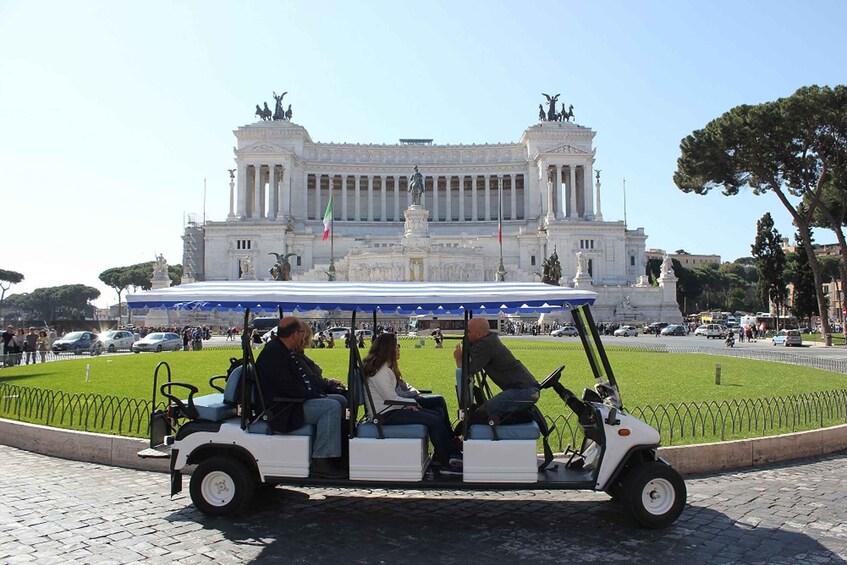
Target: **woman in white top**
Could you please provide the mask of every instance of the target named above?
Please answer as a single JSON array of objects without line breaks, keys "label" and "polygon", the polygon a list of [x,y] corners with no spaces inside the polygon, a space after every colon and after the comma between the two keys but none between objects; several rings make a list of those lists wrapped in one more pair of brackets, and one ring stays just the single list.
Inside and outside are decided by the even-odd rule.
[{"label": "woman in white top", "polygon": [[[421,424],[427,426],[429,437],[433,445],[435,461],[441,465],[440,472],[446,474],[460,474],[461,470],[450,465],[453,431],[445,425],[443,415],[436,411],[423,408],[417,405],[409,406],[385,406],[385,400],[407,400],[397,394],[397,388],[402,379],[398,364],[400,349],[396,335],[392,333],[380,333],[373,342],[367,355],[363,361],[365,381],[375,408],[380,414],[382,423],[390,425]],[[369,418],[374,419],[370,404],[366,402]]]}]

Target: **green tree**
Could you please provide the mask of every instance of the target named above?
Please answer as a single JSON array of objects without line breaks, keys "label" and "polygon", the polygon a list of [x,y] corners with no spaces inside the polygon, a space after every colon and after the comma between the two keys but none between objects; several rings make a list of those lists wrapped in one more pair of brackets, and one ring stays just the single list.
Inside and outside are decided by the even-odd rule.
[{"label": "green tree", "polygon": [[[0,320],[2,320],[2,309],[6,291],[14,284],[18,284],[24,280],[24,275],[14,271],[0,269]],[[5,285],[1,283],[6,283]]]},{"label": "green tree", "polygon": [[787,293],[784,273],[786,262],[785,253],[782,246],[782,236],[775,227],[770,213],[765,213],[757,223],[757,231],[755,241],[751,248],[752,254],[756,261],[756,265],[759,275],[757,287],[757,293],[764,310],[769,310],[769,305],[771,301],[775,304],[778,317],[781,313]]},{"label": "green tree", "polygon": [[80,284],[74,284],[55,287],[37,288],[33,292],[9,296],[9,305],[30,320],[52,320],[88,318],[93,317],[94,309],[89,302],[100,296],[100,291],[92,287]]},{"label": "green tree", "polygon": [[791,313],[800,320],[808,320],[811,316],[819,313],[815,293],[815,282],[808,265],[808,256],[805,249],[800,243],[801,237],[799,233],[794,235],[797,243],[796,251],[791,258],[791,280],[793,284],[793,296]]},{"label": "green tree", "polygon": [[[154,262],[150,261],[122,267],[114,267],[102,272],[98,277],[102,282],[116,291],[118,298],[118,318],[122,316],[121,296],[128,288],[147,290],[151,288],[151,279],[153,275]],[[182,265],[168,265],[168,274],[173,286],[180,284],[183,271]]]},{"label": "green tree", "polygon": [[[832,178],[845,179],[844,170],[847,165],[847,137],[845,125],[847,113],[847,87],[841,85],[834,88],[813,86],[801,88],[789,97],[753,106],[743,105],[732,109],[682,140],[681,151],[673,181],[681,191],[706,194],[715,188],[721,188],[724,195],[732,196],[749,186],[756,195],[773,192],[791,216],[801,235],[815,280],[817,301],[820,310],[825,312],[825,298],[823,293],[820,266],[810,240],[810,224],[819,205],[823,188]],[[808,206],[794,205],[798,198],[808,198]],[[824,332],[829,335],[829,320],[823,315]]]}]

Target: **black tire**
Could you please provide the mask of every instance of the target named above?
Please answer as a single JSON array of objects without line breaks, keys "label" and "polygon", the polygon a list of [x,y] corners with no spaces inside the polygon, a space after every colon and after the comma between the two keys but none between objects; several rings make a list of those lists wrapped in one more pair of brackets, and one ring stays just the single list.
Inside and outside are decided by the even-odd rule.
[{"label": "black tire", "polygon": [[73,354],[76,355],[81,355],[81,349],[79,346],[75,346],[73,349]]},{"label": "black tire", "polygon": [[108,352],[110,353],[114,353],[116,352],[116,348],[114,344],[110,344],[108,347]]},{"label": "black tire", "polygon": [[162,352],[162,346],[160,345],[159,344],[156,348],[156,352]]},{"label": "black tire", "polygon": [[621,494],[625,507],[639,524],[647,528],[655,529],[664,528],[672,524],[679,516],[684,508],[687,496],[685,484],[681,476],[670,466],[657,461],[649,461],[640,464],[631,470],[623,480]]},{"label": "black tire", "polygon": [[252,499],[255,486],[255,479],[241,462],[231,457],[220,456],[210,458],[200,463],[191,476],[190,483],[190,494],[192,501],[198,509],[206,515],[219,516],[237,513],[245,508]]}]

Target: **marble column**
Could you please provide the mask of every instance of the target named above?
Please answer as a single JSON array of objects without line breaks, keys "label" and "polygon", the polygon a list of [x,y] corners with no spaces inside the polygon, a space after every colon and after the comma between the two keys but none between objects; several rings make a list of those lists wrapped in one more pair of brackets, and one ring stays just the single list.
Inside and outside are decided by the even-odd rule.
[{"label": "marble column", "polygon": [[361,211],[360,202],[361,194],[360,189],[361,175],[357,174],[355,177],[354,188],[354,216],[353,220],[357,222],[361,221]]},{"label": "marble column", "polygon": [[570,171],[569,177],[570,179],[570,211],[568,217],[571,218],[577,218],[579,214],[578,213],[577,205],[576,184],[576,168],[573,164],[569,167]]},{"label": "marble column", "polygon": [[373,221],[373,183],[374,177],[369,175],[368,178],[367,201],[367,221]]},{"label": "marble column", "polygon": [[268,197],[268,209],[266,215],[267,219],[275,219],[278,205],[278,192],[276,184],[277,181],[276,176],[276,164],[269,164]]},{"label": "marble column", "polygon": [[472,216],[471,221],[475,222],[478,221],[478,205],[477,201],[478,195],[477,187],[478,175],[474,174],[472,178],[472,202],[471,200]]},{"label": "marble column", "polygon": [[279,168],[279,177],[277,181],[278,192],[277,193],[277,201],[278,205],[275,217],[279,219],[286,217],[290,206],[288,202],[290,198],[290,194],[287,194],[286,187],[286,176],[285,174],[286,170],[284,166],[280,165]]},{"label": "marble column", "polygon": [[510,174],[511,183],[510,196],[511,196],[510,203],[511,207],[510,212],[510,220],[517,220],[517,180],[518,174]]},{"label": "marble column", "polygon": [[591,159],[587,159],[585,164],[582,169],[583,171],[583,177],[584,207],[584,215],[587,217],[594,217],[594,202],[593,179],[593,165]]},{"label": "marble column", "polygon": [[491,203],[490,184],[490,175],[485,175],[484,178],[485,183],[484,186],[484,205],[485,203],[484,220],[487,221],[491,221],[491,208],[490,201]]},{"label": "marble column", "polygon": [[252,217],[257,219],[261,217],[262,207],[262,165],[255,165],[254,187],[253,212]]},{"label": "marble column", "polygon": [[[433,223],[439,221],[439,206],[438,185],[439,175],[433,173],[432,178],[432,211],[433,209],[432,218]],[[423,205],[423,198],[422,203]]]},{"label": "marble column", "polygon": [[342,174],[341,177],[342,186],[341,187],[341,214],[340,219],[345,222],[348,218],[348,191],[347,187],[348,179],[348,175]]},{"label": "marble column", "polygon": [[452,212],[451,193],[452,175],[445,176],[445,222],[452,222]]},{"label": "marble column", "polygon": [[394,184],[394,210],[392,220],[396,222],[400,220],[400,181],[401,177],[396,175],[393,176]]},{"label": "marble column", "polygon": [[248,165],[242,163],[238,168],[238,193],[237,216],[242,219],[246,218],[247,200],[248,189],[247,182],[248,175],[247,174]]},{"label": "marble column", "polygon": [[316,172],[315,177],[315,201],[314,218],[317,220],[321,220],[323,216],[324,210],[322,210],[321,201],[321,185],[322,175]]},{"label": "marble column", "polygon": [[602,221],[603,219],[601,208],[601,183],[599,175],[600,171],[598,171],[596,181],[596,204],[595,219],[598,221]]},{"label": "marble column", "polygon": [[387,192],[387,187],[386,185],[388,176],[383,175],[379,178],[381,179],[380,202],[380,220],[385,223],[386,219],[386,212],[387,200],[386,196]]},{"label": "marble column", "polygon": [[464,185],[465,175],[459,175],[458,198],[458,218],[459,222],[465,222],[465,218],[464,197],[465,199]]},{"label": "marble column", "polygon": [[567,199],[566,201],[567,186],[563,192],[562,165],[555,165],[556,177],[554,184],[555,193],[554,194],[556,202],[556,219],[562,219],[567,212],[566,207]]}]

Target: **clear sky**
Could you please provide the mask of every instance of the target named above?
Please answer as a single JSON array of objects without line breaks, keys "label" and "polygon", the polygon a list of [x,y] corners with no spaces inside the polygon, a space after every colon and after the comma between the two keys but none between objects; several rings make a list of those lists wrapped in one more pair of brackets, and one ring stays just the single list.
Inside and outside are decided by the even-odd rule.
[{"label": "clear sky", "polygon": [[[574,106],[575,122],[595,130],[596,168],[602,170],[602,210],[605,220],[624,220],[623,178],[626,182],[626,219],[629,227],[645,227],[648,247],[719,254],[725,262],[749,255],[757,220],[769,210],[784,236],[794,234],[789,217],[774,195],[683,195],[672,182],[681,138],[734,106],[774,100],[809,84],[833,85],[847,82],[844,36],[847,6],[845,1],[601,1],[593,2],[481,1],[208,1],[152,2],[0,0],[0,151],[3,241],[0,268],[21,272],[27,278],[9,293],[78,282],[101,289],[100,307],[117,298],[96,276],[108,268],[152,260],[160,252],[172,265],[182,261],[182,230],[187,215],[223,221],[229,208],[228,168],[234,167],[234,128],[253,122],[256,103],[273,102],[272,92],[287,91],[296,122],[320,142],[396,143],[399,138],[433,138],[436,143],[517,142],[522,132],[536,121],[542,92],[562,94],[559,100]],[[834,241],[829,232],[818,231],[818,242]]]}]

